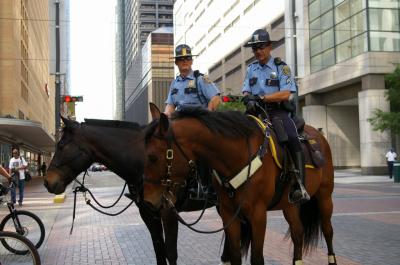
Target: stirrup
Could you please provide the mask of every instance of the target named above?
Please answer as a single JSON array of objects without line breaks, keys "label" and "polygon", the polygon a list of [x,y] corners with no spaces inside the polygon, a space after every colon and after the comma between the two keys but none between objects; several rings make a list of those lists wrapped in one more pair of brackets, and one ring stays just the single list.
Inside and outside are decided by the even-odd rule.
[{"label": "stirrup", "polygon": [[[288,199],[290,203],[295,204],[301,204],[306,202],[310,200],[310,197],[308,193],[302,184],[299,183],[299,189],[297,189],[291,192],[289,192]],[[295,195],[297,196],[294,196]]]}]

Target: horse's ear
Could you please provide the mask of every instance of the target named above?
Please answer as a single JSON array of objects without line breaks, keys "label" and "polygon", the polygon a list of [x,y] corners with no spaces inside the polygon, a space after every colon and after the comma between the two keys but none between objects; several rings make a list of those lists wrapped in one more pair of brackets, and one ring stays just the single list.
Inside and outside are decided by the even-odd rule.
[{"label": "horse's ear", "polygon": [[62,115],[61,114],[61,118],[63,122],[66,127],[70,127],[72,125],[72,121]]},{"label": "horse's ear", "polygon": [[167,116],[163,113],[160,113],[159,126],[159,130],[161,134],[166,134],[168,130],[169,126],[169,120]]},{"label": "horse's ear", "polygon": [[153,120],[161,118],[160,117],[160,113],[161,113],[157,106],[154,103],[150,102],[149,104],[150,110]]},{"label": "horse's ear", "polygon": [[70,128],[75,128],[79,126],[79,123],[73,120],[71,120],[61,115],[61,118],[63,122],[65,127]]}]

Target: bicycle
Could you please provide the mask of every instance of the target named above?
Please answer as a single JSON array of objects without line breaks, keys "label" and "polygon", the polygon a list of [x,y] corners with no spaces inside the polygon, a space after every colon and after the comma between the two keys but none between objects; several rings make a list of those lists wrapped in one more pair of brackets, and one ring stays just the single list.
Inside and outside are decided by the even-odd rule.
[{"label": "bicycle", "polygon": [[0,240],[5,247],[4,241],[8,246],[12,246],[12,249],[17,250],[18,253],[10,252],[0,246],[0,265],[32,265],[30,264],[37,265],[41,265],[40,257],[37,250],[33,244],[26,238],[14,232],[6,231],[0,231]]},{"label": "bicycle", "polygon": [[[45,234],[45,229],[43,223],[40,218],[36,215],[28,211],[22,210],[16,210],[13,202],[7,200],[6,196],[9,191],[16,185],[12,180],[8,188],[0,184],[0,204],[8,207],[10,213],[4,217],[0,224],[0,231],[8,231],[15,232],[20,235],[25,237],[38,249],[42,244],[44,240]],[[1,241],[2,245],[9,251],[18,254],[18,250],[13,249],[12,246],[8,245],[6,241]]]}]

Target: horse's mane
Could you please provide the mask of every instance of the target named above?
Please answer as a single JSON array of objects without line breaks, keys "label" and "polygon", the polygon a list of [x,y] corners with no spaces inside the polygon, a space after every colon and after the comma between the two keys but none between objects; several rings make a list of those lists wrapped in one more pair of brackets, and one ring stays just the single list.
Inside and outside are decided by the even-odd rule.
[{"label": "horse's mane", "polygon": [[85,119],[85,124],[95,126],[109,127],[118,128],[124,128],[133,129],[137,130],[142,128],[141,127],[138,123],[126,121],[114,120],[110,120],[92,119]]},{"label": "horse's mane", "polygon": [[238,111],[219,111],[213,112],[206,109],[194,108],[186,108],[178,112],[175,112],[172,117],[172,120],[180,120],[186,118],[191,118],[195,119],[199,121],[204,125],[212,132],[217,133],[223,136],[231,138],[248,137],[252,136],[256,132],[260,132],[260,129],[254,119]]}]

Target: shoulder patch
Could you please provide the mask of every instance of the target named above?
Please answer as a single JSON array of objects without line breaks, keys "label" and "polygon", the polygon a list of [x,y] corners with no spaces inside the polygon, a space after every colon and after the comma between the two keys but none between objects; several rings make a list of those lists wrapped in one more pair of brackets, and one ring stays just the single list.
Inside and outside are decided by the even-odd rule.
[{"label": "shoulder patch", "polygon": [[204,75],[203,78],[204,81],[209,84],[213,82],[210,80],[208,75]]},{"label": "shoulder patch", "polygon": [[290,76],[291,72],[291,71],[288,65],[284,65],[282,68],[282,73],[287,76]]}]

